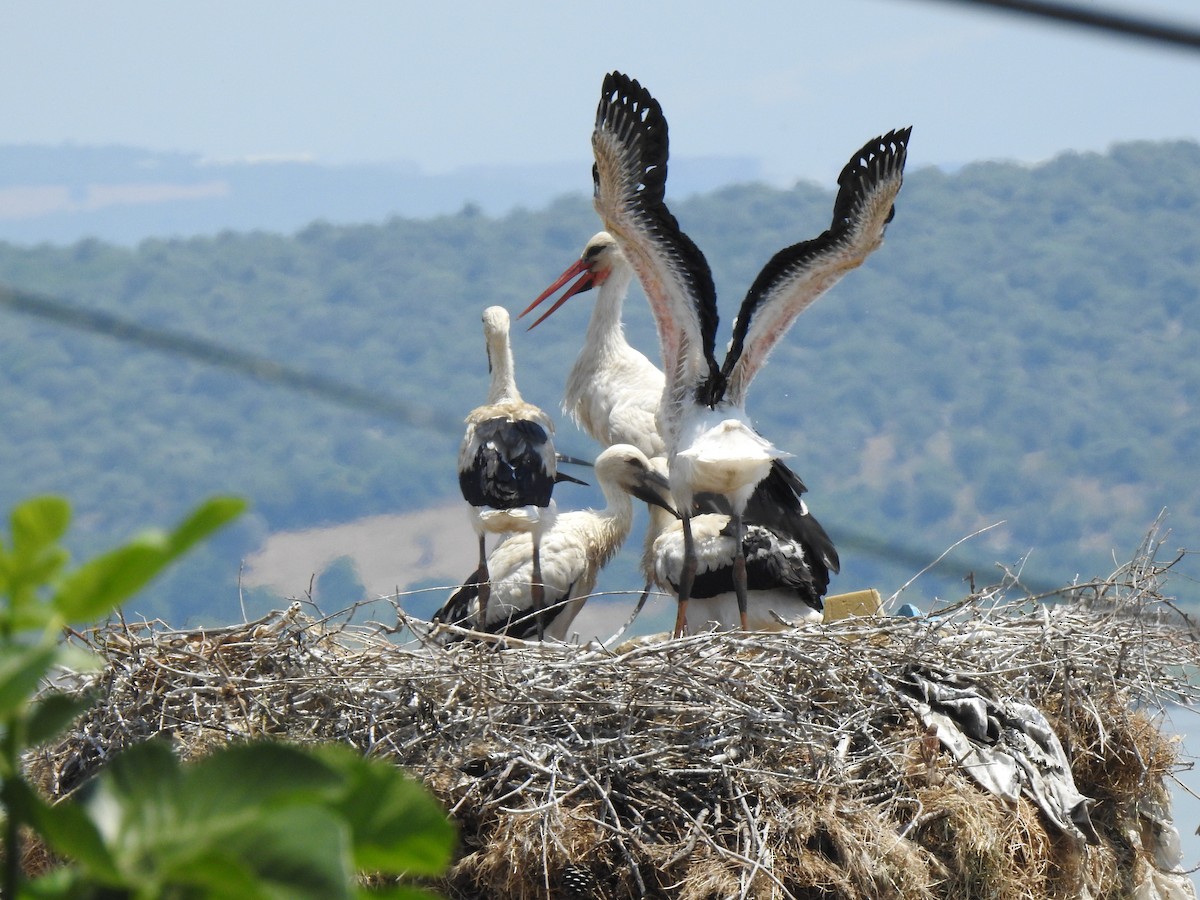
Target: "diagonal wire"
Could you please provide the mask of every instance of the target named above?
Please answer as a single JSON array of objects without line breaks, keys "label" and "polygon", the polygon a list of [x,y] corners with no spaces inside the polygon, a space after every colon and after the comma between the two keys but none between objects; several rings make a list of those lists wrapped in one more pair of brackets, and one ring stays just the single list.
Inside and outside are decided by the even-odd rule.
[{"label": "diagonal wire", "polygon": [[[462,433],[462,419],[374,391],[364,389],[329,377],[299,369],[209,340],[180,332],[146,326],[135,321],[60,299],[0,285],[0,307],[80,331],[134,344],[172,356],[183,357],[240,374],[268,384],[315,395],[338,406],[389,418],[419,429],[433,429],[456,437]],[[927,548],[880,538],[840,524],[832,528],[838,535],[838,546],[857,549],[863,555],[919,568],[939,566]],[[953,569],[983,573],[994,568],[994,564],[956,558]]]},{"label": "diagonal wire", "polygon": [[1074,4],[1036,0],[949,0],[960,5],[989,7],[1087,27],[1126,37],[1141,39],[1192,50],[1200,50],[1200,25],[1187,25],[1147,18],[1113,10],[1105,11],[1092,8],[1084,8]]},{"label": "diagonal wire", "polygon": [[462,428],[461,418],[386,394],[352,385],[327,376],[295,368],[271,359],[231,348],[213,341],[180,332],[150,327],[115,315],[35,293],[0,286],[0,306],[14,312],[47,320],[73,329],[133,343],[171,355],[183,357],[228,369],[264,382],[310,393],[344,407],[392,419],[417,428],[434,430],[450,435],[460,436]]}]

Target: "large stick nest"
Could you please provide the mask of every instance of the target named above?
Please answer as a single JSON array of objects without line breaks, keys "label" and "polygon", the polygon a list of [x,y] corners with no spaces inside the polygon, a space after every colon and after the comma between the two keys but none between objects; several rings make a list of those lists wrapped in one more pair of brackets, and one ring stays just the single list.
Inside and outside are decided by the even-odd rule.
[{"label": "large stick nest", "polygon": [[[269,737],[301,741],[342,741],[395,761],[426,781],[461,829],[459,855],[440,888],[452,897],[1042,898],[1051,896],[1128,897],[1154,879],[1162,829],[1170,826],[1164,782],[1179,763],[1149,710],[1197,700],[1198,631],[1160,593],[1166,571],[1149,539],[1136,558],[1108,578],[1034,599],[1015,578],[921,619],[856,619],[784,632],[642,639],[617,647],[509,643],[398,644],[380,627],[305,615],[301,603],[251,624],[179,632],[159,623],[113,623],[77,637],[108,663],[102,674],[80,680],[101,688],[101,700],[66,739],[30,758],[30,767],[51,796],[69,792],[121,748],[154,735],[170,734],[186,757],[201,754],[218,742]],[[900,692],[913,670],[954,678],[992,696],[1018,698],[1042,710],[1066,750],[1077,789],[1089,798],[1099,843],[1089,845],[1053,826],[1027,797],[1009,803],[982,790],[936,743]]]}]

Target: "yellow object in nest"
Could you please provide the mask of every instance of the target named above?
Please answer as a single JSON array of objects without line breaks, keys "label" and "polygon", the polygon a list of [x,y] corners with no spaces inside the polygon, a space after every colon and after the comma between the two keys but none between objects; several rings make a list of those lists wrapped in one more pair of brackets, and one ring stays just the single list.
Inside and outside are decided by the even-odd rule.
[{"label": "yellow object in nest", "polygon": [[880,592],[874,588],[846,593],[827,596],[824,599],[823,621],[827,623],[855,616],[864,617],[877,616],[883,607]]}]

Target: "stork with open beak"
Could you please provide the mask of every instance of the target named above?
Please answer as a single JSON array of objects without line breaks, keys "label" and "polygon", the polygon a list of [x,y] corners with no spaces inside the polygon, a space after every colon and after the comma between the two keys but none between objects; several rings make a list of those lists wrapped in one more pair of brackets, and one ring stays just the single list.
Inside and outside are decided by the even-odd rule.
[{"label": "stork with open beak", "polygon": [[[626,341],[620,314],[635,273],[617,243],[607,232],[599,232],[588,241],[580,257],[519,316],[526,316],[565,286],[562,295],[529,328],[536,327],[575,296],[597,289],[585,340],[568,378],[563,407],[592,438],[605,445],[620,441],[635,444],[656,462],[660,460],[666,476],[665,447],[657,422],[665,381],[662,371]],[[782,460],[775,460],[767,477],[756,485],[743,517],[748,537],[754,525],[754,571],[748,571],[748,589],[757,609],[750,609],[744,624],[757,628],[778,626],[771,612],[790,620],[808,617],[814,605],[818,611],[832,572],[837,572],[840,564],[833,542],[801,498],[807,488]],[[739,624],[731,579],[734,557],[729,504],[719,495],[708,494],[696,503],[692,514],[714,513],[723,519],[713,532],[716,519],[704,519],[705,534],[697,536],[697,573],[705,582],[693,587],[692,598],[704,601],[698,622],[729,628]],[[677,591],[682,567],[682,525],[675,519],[663,520],[663,510],[650,506],[651,525],[646,534],[643,569],[648,578],[638,609],[656,584],[663,590]],[[669,529],[670,533],[655,550],[655,541]],[[799,608],[793,586],[804,595]],[[768,594],[778,587],[784,594]],[[728,579],[729,590],[720,587]]]}]

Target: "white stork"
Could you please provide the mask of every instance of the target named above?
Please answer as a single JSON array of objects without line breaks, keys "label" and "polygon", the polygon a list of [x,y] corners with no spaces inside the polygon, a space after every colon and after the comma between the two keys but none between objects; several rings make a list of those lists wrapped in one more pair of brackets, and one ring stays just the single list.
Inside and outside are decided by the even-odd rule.
[{"label": "white stork", "polygon": [[[810,566],[804,546],[764,526],[751,523],[744,523],[741,548],[745,561],[748,604],[744,617],[739,605],[734,580],[736,552],[732,517],[718,513],[694,514],[690,520],[696,564],[690,599],[692,618],[702,625],[712,623],[725,630],[735,627],[761,631],[779,630],[784,624],[820,620],[828,581],[816,574],[820,567]],[[649,550],[654,582],[664,591],[678,592],[685,562],[685,551],[682,522],[677,520],[656,537]]]},{"label": "white stork", "polygon": [[772,462],[786,455],[754,430],[745,411],[747,389],[777,342],[803,310],[880,245],[900,187],[911,128],[893,131],[867,142],[842,170],[830,228],[817,237],[780,250],[759,273],[741,305],[724,362],[718,365],[714,350],[718,320],[714,282],[704,255],[680,228],[664,200],[669,143],[667,125],[659,103],[635,80],[615,71],[605,76],[592,139],[595,161],[593,169],[595,208],[639,276],[657,323],[667,380],[659,416],[667,448],[672,496],[683,517],[684,562],[680,576],[676,634],[682,634],[698,565],[690,522],[695,496],[703,491],[721,494],[729,501],[736,552],[733,579],[743,628],[747,626],[747,573],[742,541],[743,515],[756,485],[772,472]]},{"label": "white stork", "polygon": [[[758,488],[748,508],[742,542],[743,554],[746,560],[748,605],[746,619],[742,619],[732,578],[736,554],[731,516],[714,510],[727,505],[718,495],[701,495],[691,520],[697,566],[690,603],[693,619],[701,627],[715,626],[724,631],[740,626],[762,631],[781,629],[784,623],[820,620],[831,569],[825,553],[832,554],[836,572],[836,555],[818,523],[805,513],[796,537],[785,532],[798,523],[795,517],[779,516],[776,526],[757,523],[752,516],[758,511],[776,508],[770,498],[774,473]],[[663,591],[677,593],[685,561],[682,520],[663,504],[661,508],[650,506],[650,520],[641,565],[647,579],[647,593],[654,585]],[[650,462],[661,475],[667,473],[666,460],[660,456]],[[797,516],[803,504],[792,507]]]},{"label": "white stork", "polygon": [[656,420],[665,384],[663,373],[643,354],[626,341],[622,321],[622,310],[634,273],[612,236],[602,231],[588,240],[581,257],[519,315],[521,319],[574,278],[579,277],[529,329],[536,327],[573,296],[598,287],[583,346],[569,373],[562,408],[582,429],[604,447],[624,442],[636,446],[649,458],[665,455],[666,449]]},{"label": "white stork", "polygon": [[464,497],[471,507],[479,544],[479,569],[477,573],[481,606],[487,608],[490,578],[485,543],[487,534],[528,533],[532,542],[532,582],[535,595],[542,593],[539,546],[541,532],[553,515],[552,494],[557,478],[557,460],[551,436],[554,423],[540,408],[524,401],[517,389],[509,333],[509,313],[499,305],[485,308],[482,319],[490,374],[488,401],[468,414],[458,461],[459,484]]},{"label": "white stork", "polygon": [[[588,241],[581,256],[520,315],[525,316],[569,282],[578,278],[530,328],[538,326],[573,296],[598,288],[584,344],[569,375],[563,407],[582,428],[603,445],[619,442],[635,444],[657,463],[666,452],[657,419],[665,383],[663,373],[625,340],[620,311],[635,273],[619,246],[608,232],[599,232]],[[801,500],[804,485],[780,459],[774,461],[770,475],[756,486],[743,517],[748,528],[755,525],[753,572],[747,574],[756,607],[766,601],[783,618],[803,618],[815,601],[818,611],[831,574],[840,568],[832,541]],[[705,583],[694,586],[691,599],[705,600],[703,621],[730,628],[740,620],[730,612],[737,608],[710,593],[722,578],[731,579],[733,539],[716,534],[727,527],[723,524],[711,535],[697,535],[698,575]],[[654,543],[669,528],[677,541],[683,532],[677,518],[664,519],[662,510],[651,506],[651,527],[647,530],[643,566],[648,581],[638,609],[655,583],[662,589],[676,591],[680,580],[671,537],[656,551]],[[792,594],[783,599],[764,592],[775,577],[790,583],[812,585],[816,592],[801,610],[791,609]],[[692,514],[725,512],[724,523],[729,523],[728,506],[719,496],[705,495]],[[779,623],[764,610],[750,613],[748,620],[774,627]],[[716,519],[705,518],[703,526],[709,530]],[[655,565],[664,567],[660,578]],[[727,549],[729,560],[721,559]]]},{"label": "white stork", "polygon": [[[604,450],[594,462],[595,473],[606,500],[606,508],[567,511],[556,514],[541,535],[541,574],[535,575],[536,548],[529,534],[512,534],[494,548],[487,561],[491,577],[491,603],[483,604],[477,574],[462,585],[433,617],[434,622],[460,625],[476,630],[519,638],[546,637],[564,640],[569,627],[594,588],[599,571],[612,558],[629,534],[633,513],[632,496],[653,504],[665,504],[666,479],[653,469],[645,455],[633,445],[618,444]],[[531,588],[539,577],[544,584],[544,595],[538,598]]]}]

